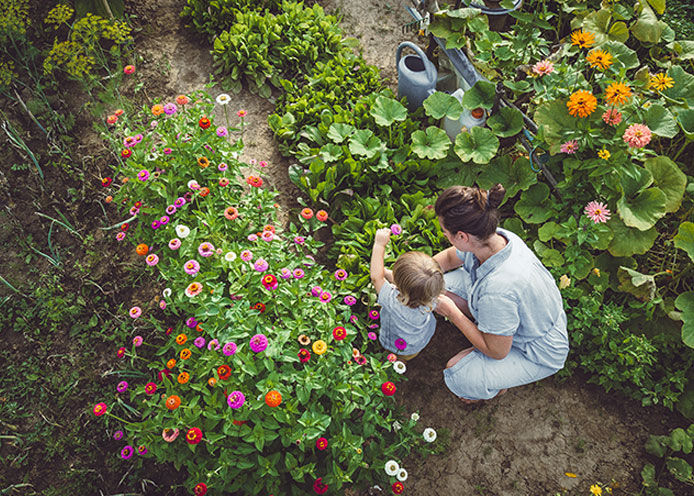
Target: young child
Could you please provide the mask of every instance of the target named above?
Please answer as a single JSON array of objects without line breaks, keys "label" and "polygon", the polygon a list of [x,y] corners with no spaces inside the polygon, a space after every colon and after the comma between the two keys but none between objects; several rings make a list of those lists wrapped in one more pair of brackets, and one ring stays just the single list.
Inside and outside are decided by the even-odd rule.
[{"label": "young child", "polygon": [[378,302],[382,307],[380,314],[381,326],[379,340],[383,347],[398,355],[401,360],[413,359],[429,342],[435,331],[436,321],[433,312],[437,298],[444,290],[444,282],[443,273],[438,263],[430,256],[421,252],[408,252],[401,255],[394,264],[392,272],[384,267],[385,248],[390,239],[391,229],[386,228],[377,230],[372,251],[370,270],[371,280],[378,295]]}]

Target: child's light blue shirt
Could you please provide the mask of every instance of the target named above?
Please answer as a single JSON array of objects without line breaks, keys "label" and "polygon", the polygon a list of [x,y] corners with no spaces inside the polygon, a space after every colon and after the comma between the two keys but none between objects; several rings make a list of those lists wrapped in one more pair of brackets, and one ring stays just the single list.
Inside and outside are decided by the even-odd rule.
[{"label": "child's light blue shirt", "polygon": [[[406,355],[414,354],[422,350],[428,343],[435,332],[436,320],[432,310],[426,306],[421,306],[417,308],[412,308],[405,305],[397,299],[399,292],[397,288],[386,280],[381,289],[378,296],[378,302],[381,306],[380,317],[380,331],[379,340],[382,346],[391,352]],[[408,346],[403,350],[397,349],[394,341],[399,338],[404,339]]]}]

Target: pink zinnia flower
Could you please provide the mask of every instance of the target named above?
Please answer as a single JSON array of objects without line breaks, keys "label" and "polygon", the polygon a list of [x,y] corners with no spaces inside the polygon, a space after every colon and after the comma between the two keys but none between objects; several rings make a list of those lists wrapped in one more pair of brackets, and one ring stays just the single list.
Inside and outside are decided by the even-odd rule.
[{"label": "pink zinnia flower", "polygon": [[243,250],[240,255],[240,258],[244,261],[248,261],[252,260],[253,256],[252,252],[249,250]]},{"label": "pink zinnia flower", "polygon": [[220,348],[220,347],[219,343],[217,339],[212,339],[208,344],[208,350],[212,351],[211,350],[213,349],[216,350]]},{"label": "pink zinnia flower", "polygon": [[116,388],[118,392],[125,392],[128,388],[128,382],[126,381],[123,381],[119,382]]},{"label": "pink zinnia flower", "polygon": [[377,338],[377,336],[375,332],[372,331],[368,333],[367,336],[370,340],[376,340]]},{"label": "pink zinnia flower", "polygon": [[578,145],[576,140],[571,140],[562,144],[560,149],[562,153],[571,154],[575,154],[578,150]]},{"label": "pink zinnia flower", "polygon": [[395,354],[391,353],[387,356],[387,360],[392,363],[394,363],[396,360],[397,362],[397,357]]},{"label": "pink zinnia flower", "polygon": [[148,382],[145,386],[145,393],[152,395],[157,392],[157,386],[156,384],[152,382]]},{"label": "pink zinnia flower", "polygon": [[325,291],[320,294],[319,299],[322,303],[326,303],[330,301],[332,299],[332,295],[330,292],[326,291]]},{"label": "pink zinnia flower", "polygon": [[134,450],[132,446],[128,445],[126,445],[121,451],[121,457],[126,460],[131,458],[134,454]]},{"label": "pink zinnia flower", "polygon": [[273,240],[275,235],[272,231],[267,230],[263,232],[261,237],[264,241],[269,242]]},{"label": "pink zinnia flower", "polygon": [[322,292],[322,288],[319,286],[315,286],[311,288],[311,293],[314,297],[318,297],[320,296]]},{"label": "pink zinnia flower", "polygon": [[128,75],[129,75],[135,72],[136,69],[134,65],[127,65],[123,68],[123,72]]},{"label": "pink zinnia flower", "polygon": [[147,256],[145,260],[146,260],[147,265],[152,266],[154,266],[158,264],[159,259],[157,255],[155,254],[151,254]]},{"label": "pink zinnia flower", "polygon": [[96,404],[93,408],[93,412],[95,416],[100,416],[104,415],[107,411],[107,406],[105,403],[101,402]]},{"label": "pink zinnia flower", "polygon": [[391,232],[394,235],[400,235],[402,232],[402,227],[398,224],[393,224],[390,226]]},{"label": "pink zinnia flower", "polygon": [[126,237],[126,233],[124,232],[119,232],[116,236],[117,241],[121,241]]},{"label": "pink zinnia flower", "polygon": [[610,211],[608,210],[606,205],[601,202],[591,201],[585,206],[584,213],[595,223],[603,223],[607,222],[610,218]]},{"label": "pink zinnia flower", "polygon": [[215,249],[213,245],[208,242],[204,242],[199,245],[198,250],[199,254],[204,257],[208,257],[212,255],[214,253]]},{"label": "pink zinnia flower", "polygon": [[602,118],[605,123],[611,126],[618,126],[622,119],[622,114],[615,109],[609,109],[603,114]]},{"label": "pink zinnia flower", "polygon": [[177,106],[173,103],[166,103],[164,106],[164,111],[166,115],[173,115],[177,110]]},{"label": "pink zinnia flower", "polygon": [[245,402],[245,398],[244,394],[239,391],[234,391],[227,396],[227,400],[229,407],[233,409],[237,409],[241,407]]},{"label": "pink zinnia flower", "polygon": [[181,245],[181,241],[177,238],[174,238],[169,242],[168,247],[172,250],[177,250],[179,249]]},{"label": "pink zinnia flower", "polygon": [[346,305],[351,306],[352,306],[357,303],[355,302],[357,301],[355,297],[351,295],[346,295],[343,301]]},{"label": "pink zinnia flower", "polygon": [[624,131],[623,139],[631,148],[642,148],[650,143],[652,135],[651,131],[645,124],[633,124]]},{"label": "pink zinnia flower", "polygon": [[280,277],[284,279],[288,279],[292,277],[292,272],[290,269],[286,268],[282,268],[280,271]]},{"label": "pink zinnia flower", "polygon": [[303,278],[305,274],[305,272],[300,268],[296,268],[295,270],[294,268],[293,274],[294,278],[299,279]]},{"label": "pink zinnia flower", "polygon": [[202,292],[203,287],[202,283],[194,282],[193,282],[185,289],[185,293],[188,297],[192,297],[196,296]]},{"label": "pink zinnia flower", "polygon": [[228,131],[226,127],[224,126],[218,126],[216,130],[216,134],[220,137],[225,137],[228,135]]},{"label": "pink zinnia flower", "polygon": [[190,260],[184,264],[184,269],[187,274],[192,275],[196,275],[200,268],[200,264],[195,260]]},{"label": "pink zinnia flower", "polygon": [[165,300],[161,300],[159,303],[160,308],[161,310],[165,310],[167,308],[167,304]]},{"label": "pink zinnia flower", "polygon": [[340,280],[338,281],[343,281],[348,277],[348,273],[343,269],[339,269],[335,271],[334,275],[335,279]]},{"label": "pink zinnia flower", "polygon": [[248,241],[253,242],[254,242],[258,240],[258,236],[256,234],[252,233],[247,236]]},{"label": "pink zinnia flower", "polygon": [[226,342],[222,349],[224,355],[226,356],[230,356],[235,354],[237,350],[237,345],[233,342]]},{"label": "pink zinnia flower", "polygon": [[379,314],[378,310],[371,310],[368,315],[369,315],[369,318],[373,320],[378,320],[380,316],[380,312]]},{"label": "pink zinnia flower", "polygon": [[145,181],[149,178],[150,173],[146,170],[141,170],[138,174],[138,176],[137,176],[139,180],[144,182]]},{"label": "pink zinnia flower", "polygon": [[264,259],[260,258],[255,262],[254,267],[254,269],[259,272],[263,272],[267,270],[269,267],[269,265]]},{"label": "pink zinnia flower", "polygon": [[204,347],[206,342],[205,338],[201,336],[199,336],[194,340],[193,344],[200,349]]},{"label": "pink zinnia flower", "polygon": [[268,345],[268,341],[267,337],[263,334],[256,334],[251,338],[250,343],[250,347],[253,352],[258,353],[266,349]]},{"label": "pink zinnia flower", "polygon": [[237,115],[242,118],[246,116],[247,114],[246,110],[242,110],[244,109],[237,111]]},{"label": "pink zinnia flower", "polygon": [[305,238],[301,236],[297,236],[294,238],[294,242],[299,245],[300,245],[304,244],[305,240]]},{"label": "pink zinnia flower", "polygon": [[137,348],[141,346],[143,341],[142,336],[135,336],[133,339],[133,345]]},{"label": "pink zinnia flower", "polygon": [[546,59],[536,63],[532,66],[532,70],[536,75],[541,76],[545,75],[550,74],[554,71],[554,66],[552,62]]},{"label": "pink zinnia flower", "polygon": [[162,437],[166,442],[170,443],[174,441],[179,435],[180,432],[178,428],[165,428],[162,432]]},{"label": "pink zinnia flower", "polygon": [[141,307],[135,306],[131,308],[129,312],[129,316],[134,319],[137,319],[142,313]]},{"label": "pink zinnia flower", "polygon": [[260,161],[258,165],[261,167],[267,167],[268,165],[269,164],[265,161]]},{"label": "pink zinnia flower", "polygon": [[147,454],[148,450],[146,446],[144,445],[140,445],[139,447],[138,445],[137,451],[139,455],[143,455]]},{"label": "pink zinnia flower", "polygon": [[358,317],[355,315],[350,315],[349,320],[350,323],[355,324],[358,322]]},{"label": "pink zinnia flower", "polygon": [[228,169],[228,165],[226,163],[222,162],[218,165],[218,169],[220,172],[224,172]]}]

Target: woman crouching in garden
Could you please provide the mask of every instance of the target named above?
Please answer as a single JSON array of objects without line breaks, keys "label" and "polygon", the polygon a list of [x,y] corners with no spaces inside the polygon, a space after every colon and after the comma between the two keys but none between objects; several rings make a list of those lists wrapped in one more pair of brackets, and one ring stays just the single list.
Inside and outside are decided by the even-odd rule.
[{"label": "woman crouching in garden", "polygon": [[439,297],[436,311],[448,318],[465,336],[473,346],[462,350],[448,361],[444,374],[445,383],[450,390],[466,402],[490,399],[512,387],[523,385],[548,377],[563,368],[569,349],[565,315],[559,290],[552,276],[535,255],[516,234],[498,227],[499,215],[498,208],[505,194],[504,187],[498,184],[488,191],[472,187],[454,186],[443,191],[436,201],[435,209],[443,232],[452,246],[434,256],[445,273],[446,294]]}]

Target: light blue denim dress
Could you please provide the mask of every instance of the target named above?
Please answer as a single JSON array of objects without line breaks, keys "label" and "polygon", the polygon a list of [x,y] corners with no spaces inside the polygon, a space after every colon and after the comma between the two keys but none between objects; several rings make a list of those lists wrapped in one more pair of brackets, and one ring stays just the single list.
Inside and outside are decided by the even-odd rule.
[{"label": "light blue denim dress", "polygon": [[552,375],[563,367],[569,350],[566,318],[559,290],[551,274],[518,236],[504,229],[497,229],[497,233],[507,239],[507,246],[480,265],[478,259],[470,252],[456,251],[464,266],[444,274],[446,289],[466,299],[480,332],[513,337],[512,347],[508,355],[500,360],[493,359],[476,350],[466,356],[452,367],[444,370],[444,382],[455,395],[468,399],[488,399],[496,396],[501,389],[527,384]]},{"label": "light blue denim dress", "polygon": [[[401,303],[397,298],[399,292],[397,288],[385,280],[378,297],[378,302],[381,306],[380,317],[380,328],[379,340],[382,346],[391,352],[403,355],[409,355],[419,352],[426,346],[433,336],[436,325],[436,320],[432,310],[426,306],[421,306],[417,308],[411,308]],[[408,346],[403,350],[397,349],[394,341],[399,338],[404,339]]]}]

